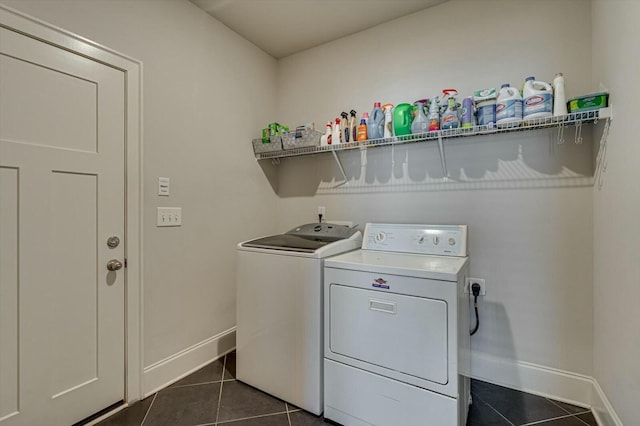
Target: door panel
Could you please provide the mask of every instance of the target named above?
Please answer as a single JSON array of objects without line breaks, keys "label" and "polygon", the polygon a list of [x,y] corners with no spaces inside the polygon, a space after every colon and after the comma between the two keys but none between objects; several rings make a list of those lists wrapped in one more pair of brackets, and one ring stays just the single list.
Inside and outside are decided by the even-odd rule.
[{"label": "door panel", "polygon": [[[96,107],[97,90],[96,83],[71,75],[53,70],[16,58],[6,56],[0,64],[0,75],[21,75],[28,85],[13,85],[9,79],[0,79],[0,93],[12,107],[3,109],[0,121],[4,124],[1,133],[3,139],[17,142],[30,143],[95,152],[97,148],[96,121],[97,114]],[[23,125],[25,116],[38,116],[40,120],[35,120],[28,126]]]},{"label": "door panel", "polygon": [[0,420],[15,415],[18,411],[18,359],[19,355],[18,334],[19,321],[18,316],[18,301],[19,293],[18,270],[18,200],[19,196],[18,187],[18,169],[0,167],[0,302]]},{"label": "door panel", "polygon": [[[0,201],[0,262],[16,266],[0,273],[2,297],[2,323],[0,327],[0,356],[2,360],[0,394],[0,424],[4,426],[40,424],[70,425],[124,398],[124,270],[109,273],[105,266],[110,259],[124,260],[124,244],[111,250],[106,243],[109,236],[116,235],[124,242],[124,152],[125,92],[123,72],[79,55],[4,28],[0,29],[0,162],[3,192]],[[13,355],[15,360],[13,369],[4,365]]]}]

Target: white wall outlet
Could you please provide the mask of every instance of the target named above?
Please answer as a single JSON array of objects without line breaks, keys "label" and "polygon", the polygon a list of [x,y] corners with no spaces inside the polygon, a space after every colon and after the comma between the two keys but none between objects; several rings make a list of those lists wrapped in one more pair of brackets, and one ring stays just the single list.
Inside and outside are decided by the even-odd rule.
[{"label": "white wall outlet", "polygon": [[158,195],[161,196],[169,196],[170,194],[170,178],[166,177],[159,177],[158,180]]},{"label": "white wall outlet", "polygon": [[471,294],[471,285],[474,283],[478,283],[481,287],[479,296],[485,296],[486,294],[486,288],[485,279],[477,278],[466,278],[465,284],[464,293]]},{"label": "white wall outlet", "polygon": [[174,227],[182,225],[182,207],[157,207],[157,227]]},{"label": "white wall outlet", "polygon": [[325,214],[325,206],[318,206],[318,213],[319,215],[323,215],[324,218]]}]

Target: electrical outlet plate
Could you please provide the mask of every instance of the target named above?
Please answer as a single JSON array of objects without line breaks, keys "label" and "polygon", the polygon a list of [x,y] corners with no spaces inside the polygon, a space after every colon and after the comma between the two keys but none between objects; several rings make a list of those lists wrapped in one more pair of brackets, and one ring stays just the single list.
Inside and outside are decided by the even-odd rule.
[{"label": "electrical outlet plate", "polygon": [[324,217],[325,213],[325,206],[318,206],[318,213],[319,215],[323,215]]},{"label": "electrical outlet plate", "polygon": [[465,284],[464,293],[469,294],[471,294],[470,288],[473,283],[477,283],[480,284],[481,288],[479,296],[485,296],[486,294],[486,288],[485,279],[477,278],[466,278]]},{"label": "electrical outlet plate", "polygon": [[157,227],[174,227],[182,225],[182,207],[157,207]]}]

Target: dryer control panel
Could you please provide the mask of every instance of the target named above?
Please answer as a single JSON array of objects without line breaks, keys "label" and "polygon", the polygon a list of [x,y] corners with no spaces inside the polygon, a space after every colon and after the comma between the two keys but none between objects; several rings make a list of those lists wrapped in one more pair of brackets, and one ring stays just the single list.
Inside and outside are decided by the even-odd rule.
[{"label": "dryer control panel", "polygon": [[372,250],[429,255],[455,256],[462,257],[467,256],[467,225],[433,225],[411,224],[389,224],[367,223],[365,228],[362,249],[367,250]]}]

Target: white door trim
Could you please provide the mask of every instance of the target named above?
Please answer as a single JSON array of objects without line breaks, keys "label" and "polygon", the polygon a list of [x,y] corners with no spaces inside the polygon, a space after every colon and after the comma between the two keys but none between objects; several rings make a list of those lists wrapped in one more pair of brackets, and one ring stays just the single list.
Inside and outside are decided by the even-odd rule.
[{"label": "white door trim", "polygon": [[125,77],[125,91],[126,111],[125,134],[126,151],[125,166],[126,198],[125,229],[125,254],[127,259],[125,305],[125,402],[130,403],[142,398],[142,373],[143,369],[142,324],[142,207],[143,182],[142,175],[142,63],[134,59],[82,37],[11,8],[0,4],[0,26],[17,31],[40,40],[124,71]]}]

